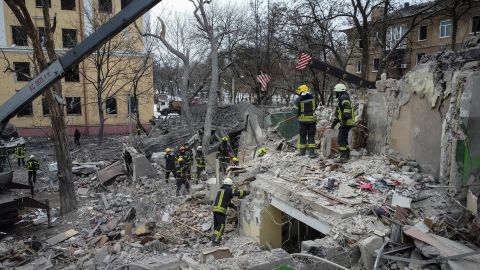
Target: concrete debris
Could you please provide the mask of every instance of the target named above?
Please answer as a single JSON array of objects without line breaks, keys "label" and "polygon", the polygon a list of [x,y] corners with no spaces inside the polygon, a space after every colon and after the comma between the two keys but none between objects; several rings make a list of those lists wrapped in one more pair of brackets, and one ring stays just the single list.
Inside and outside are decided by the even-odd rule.
[{"label": "concrete debris", "polygon": [[124,166],[122,161],[118,161],[108,165],[108,166],[97,171],[97,176],[99,180],[103,185],[107,185],[111,184],[113,180],[117,177],[121,175],[125,175],[126,173],[125,166]]},{"label": "concrete debris", "polygon": [[205,264],[210,259],[208,258],[218,259],[216,260],[220,259],[229,258],[233,257],[231,252],[229,248],[227,247],[222,247],[211,250],[203,251],[200,257],[200,261]]},{"label": "concrete debris", "polygon": [[57,235],[51,238],[46,241],[48,245],[55,245],[68,239],[78,234],[79,232],[73,229],[71,229],[63,233]]}]

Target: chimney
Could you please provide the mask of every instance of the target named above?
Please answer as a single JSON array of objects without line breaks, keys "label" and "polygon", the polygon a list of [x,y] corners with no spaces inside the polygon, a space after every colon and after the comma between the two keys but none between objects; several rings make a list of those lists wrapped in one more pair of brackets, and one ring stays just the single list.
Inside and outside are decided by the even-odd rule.
[{"label": "chimney", "polygon": [[405,2],[407,3],[404,3],[404,8],[408,8],[410,6],[409,2]]}]

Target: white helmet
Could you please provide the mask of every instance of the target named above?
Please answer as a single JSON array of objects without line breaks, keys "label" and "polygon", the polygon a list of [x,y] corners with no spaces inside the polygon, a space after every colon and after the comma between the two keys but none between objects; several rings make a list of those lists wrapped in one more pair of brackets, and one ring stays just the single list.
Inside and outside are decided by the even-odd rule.
[{"label": "white helmet", "polygon": [[28,158],[32,159],[36,156],[32,155],[29,155],[31,156]]},{"label": "white helmet", "polygon": [[334,92],[343,92],[347,91],[347,88],[345,84],[339,83],[340,84],[336,84],[334,88]]},{"label": "white helmet", "polygon": [[203,150],[203,147],[202,146],[198,146],[197,149],[199,151]]},{"label": "white helmet", "polygon": [[229,186],[233,185],[233,181],[232,179],[227,177],[227,178],[224,179],[223,182],[224,185],[229,185]]}]

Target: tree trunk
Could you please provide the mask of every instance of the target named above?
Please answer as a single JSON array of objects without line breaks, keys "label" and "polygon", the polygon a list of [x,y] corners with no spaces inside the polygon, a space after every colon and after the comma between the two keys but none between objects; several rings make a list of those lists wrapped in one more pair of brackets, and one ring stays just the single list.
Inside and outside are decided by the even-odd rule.
[{"label": "tree trunk", "polygon": [[188,88],[188,81],[190,76],[190,72],[191,68],[189,66],[185,65],[184,66],[184,70],[181,82],[181,90],[182,104],[182,108],[181,117],[182,117],[187,128],[192,135],[194,133],[194,129],[192,123],[192,115],[190,109],[190,105],[189,100],[190,98]]},{"label": "tree trunk", "polygon": [[[54,139],[54,148],[57,161],[59,184],[60,208],[60,214],[63,215],[77,209],[78,205],[74,189],[74,179],[72,171],[72,164],[65,124],[63,107],[55,101],[52,90],[47,90],[44,95],[46,98],[50,112],[50,116]],[[50,23],[50,18],[47,0],[43,0],[43,12],[46,36],[47,41],[45,45],[50,61],[57,60],[53,38],[53,32]],[[37,60],[42,70],[48,66],[39,42],[38,35],[35,27],[33,27],[31,36],[35,36],[35,40],[32,40],[32,45],[36,47],[37,55]],[[53,87],[56,93],[61,94],[62,90],[61,82],[57,81]]]},{"label": "tree trunk", "polygon": [[451,40],[451,44],[450,46],[452,51],[455,51],[456,47],[457,34],[458,30],[457,28],[458,26],[458,21],[459,19],[456,13],[456,7],[454,7],[452,13],[452,29]]},{"label": "tree trunk", "polygon": [[103,102],[101,94],[101,92],[97,91],[97,103],[99,118],[99,122],[98,141],[98,145],[100,145],[103,143],[104,137],[104,133],[105,117],[105,113],[103,109]]},{"label": "tree trunk", "polygon": [[[60,208],[60,214],[63,215],[76,209],[78,205],[75,196],[73,182],[73,175],[71,170],[72,166],[71,158],[68,146],[68,140],[66,132],[63,107],[54,100],[54,92],[60,95],[62,94],[62,89],[60,81],[57,81],[52,87],[43,93],[49,107],[51,123],[53,132],[54,150],[57,161],[59,184]],[[48,67],[47,59],[40,45],[38,33],[35,25],[23,1],[19,1],[7,0],[6,3],[13,12],[17,19],[27,32],[27,34],[31,41],[34,55],[34,59],[37,63],[41,71]],[[49,60],[53,61],[57,59],[52,34],[53,31],[50,22],[48,3],[44,0],[43,14],[44,18],[46,43],[45,44]]]},{"label": "tree trunk", "polygon": [[368,78],[368,72],[369,60],[370,56],[369,53],[369,47],[368,34],[363,34],[362,37],[362,52],[361,71],[361,76],[362,78],[367,80]]},{"label": "tree trunk", "polygon": [[202,145],[205,150],[205,154],[209,152],[210,139],[211,135],[213,118],[213,114],[216,109],[217,100],[218,76],[218,56],[217,41],[215,37],[214,38],[213,33],[210,36],[211,57],[212,63],[211,61],[212,66],[211,81],[211,87],[209,92],[209,96],[207,105],[207,109],[204,127],[204,131]]}]

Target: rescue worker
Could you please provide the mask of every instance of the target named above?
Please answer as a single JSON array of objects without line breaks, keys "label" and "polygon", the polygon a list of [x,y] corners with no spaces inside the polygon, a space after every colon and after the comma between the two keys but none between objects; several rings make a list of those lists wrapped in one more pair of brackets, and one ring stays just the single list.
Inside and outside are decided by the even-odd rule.
[{"label": "rescue worker", "polygon": [[176,196],[180,196],[180,193],[182,185],[186,186],[185,187],[186,192],[189,194],[191,192],[189,191],[190,185],[188,180],[188,176],[186,172],[187,167],[184,158],[180,156],[177,160],[175,176],[176,178]]},{"label": "rescue worker", "polygon": [[316,102],[308,86],[306,85],[302,85],[297,88],[297,93],[299,96],[295,99],[294,103],[297,108],[297,114],[299,125],[299,141],[297,147],[299,150],[298,156],[304,156],[306,153],[307,148],[311,159],[317,157],[315,151],[315,147],[316,119],[315,111],[317,106]]},{"label": "rescue worker", "polygon": [[176,160],[178,164],[178,160],[181,156],[185,161],[186,157],[185,146],[183,145],[182,144],[179,148],[178,155],[177,153]]},{"label": "rescue worker", "polygon": [[340,153],[340,162],[346,162],[350,157],[350,151],[348,143],[348,134],[350,130],[355,124],[354,109],[351,102],[347,89],[346,85],[341,83],[334,86],[334,91],[336,96],[338,100],[336,107],[336,112],[334,120],[331,125],[331,129],[334,129],[336,125],[340,123],[338,137],[338,141]]},{"label": "rescue worker", "polygon": [[234,166],[238,166],[239,164],[239,159],[238,158],[234,156],[231,161],[231,164]]},{"label": "rescue worker", "polygon": [[28,180],[29,183],[31,188],[31,193],[32,199],[34,196],[34,187],[36,184],[36,174],[38,169],[39,171],[39,162],[35,159],[34,155],[30,155],[29,159],[27,162]]},{"label": "rescue worker", "polygon": [[226,136],[222,138],[222,142],[219,147],[219,150],[217,154],[217,158],[219,159],[221,171],[225,173],[227,167],[230,161],[230,157],[231,153],[229,143],[229,138],[230,137]]},{"label": "rescue worker", "polygon": [[259,157],[263,157],[267,152],[267,149],[265,147],[261,147],[258,151],[257,154],[258,152],[257,156]]},{"label": "rescue worker", "polygon": [[198,146],[195,159],[196,161],[196,184],[198,184],[201,176],[202,174],[205,170],[206,164],[206,160],[204,155],[202,146]]},{"label": "rescue worker", "polygon": [[227,209],[229,207],[235,208],[231,201],[234,196],[237,196],[241,199],[250,194],[250,192],[248,191],[239,190],[232,188],[233,182],[231,178],[225,178],[222,185],[220,189],[217,193],[214,203],[213,211],[214,227],[214,231],[211,239],[214,245],[218,245],[220,242],[225,228]]},{"label": "rescue worker", "polygon": [[80,140],[79,142],[81,135],[78,129],[76,128],[74,132],[74,142],[76,145],[80,145]]},{"label": "rescue worker", "polygon": [[25,161],[26,149],[24,144],[20,144],[22,145],[17,145],[15,149],[16,158],[17,158],[18,167],[24,167],[25,165]]},{"label": "rescue worker", "polygon": [[170,176],[170,175],[172,172],[175,177],[176,164],[175,163],[175,157],[172,153],[170,148],[166,148],[165,162],[165,177],[166,183],[168,183]]}]

